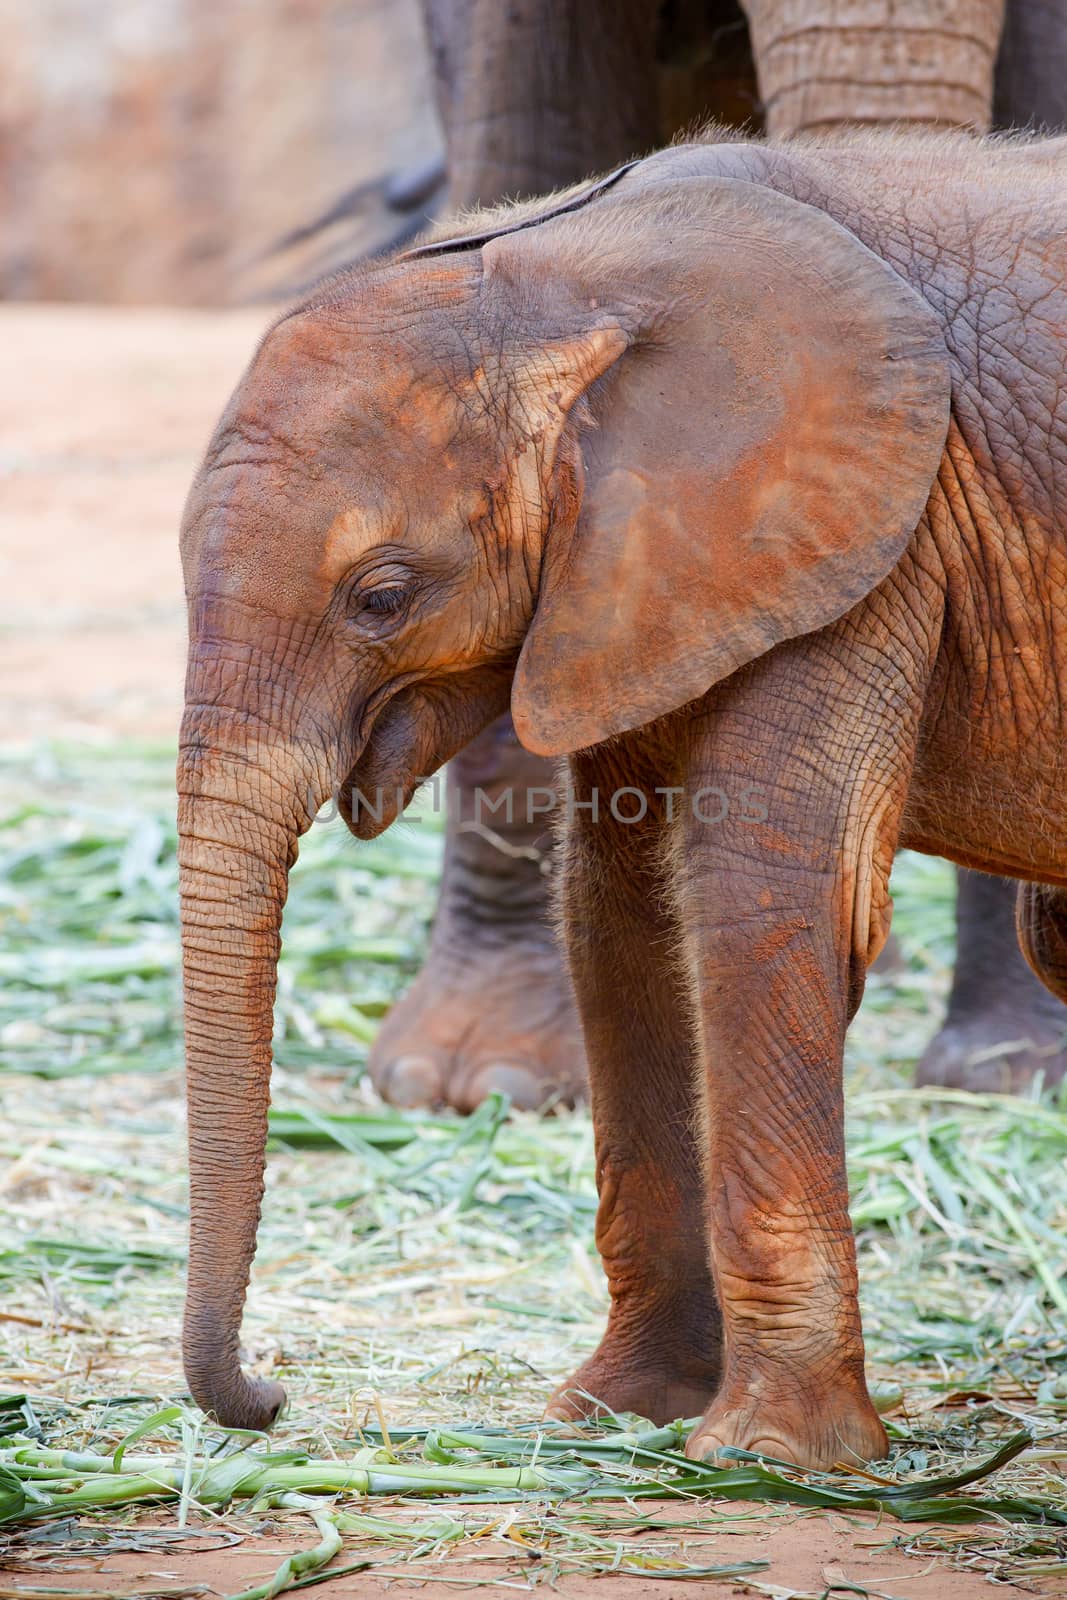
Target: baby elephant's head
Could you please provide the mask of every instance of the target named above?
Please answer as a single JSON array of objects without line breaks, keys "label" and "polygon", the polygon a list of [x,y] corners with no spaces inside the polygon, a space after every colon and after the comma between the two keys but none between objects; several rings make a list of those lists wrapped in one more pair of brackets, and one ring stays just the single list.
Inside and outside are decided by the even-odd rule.
[{"label": "baby elephant's head", "polygon": [[576,452],[559,449],[567,412],[620,336],[595,334],[554,349],[535,347],[485,312],[480,255],[465,253],[424,263],[401,263],[344,279],[268,332],[216,432],[187,504],[182,545],[190,612],[190,665],[183,749],[193,790],[220,750],[228,761],[253,759],[270,770],[287,820],[299,823],[335,787],[351,827],[365,837],[387,825],[414,787],[507,707],[514,666],[533,614],[547,527],[576,501]]},{"label": "baby elephant's head", "polygon": [[579,206],[506,214],[493,230],[338,277],[268,333],[221,422],[190,496],[182,538],[191,649],[179,768],[182,893],[191,1130],[192,1236],[185,1350],[192,1393],[227,1424],[262,1426],[278,1403],[277,1386],[249,1384],[237,1363],[237,1334],[261,1191],[273,995],[282,903],[299,836],[333,791],[355,833],[368,837],[390,821],[415,787],[510,704],[520,739],[540,754],[568,752],[661,717],[775,644],[836,619],[890,572],[920,517],[945,437],[948,386],[944,347],[931,313],[899,277],[824,213],[755,185],[693,170],[694,157],[672,151]]}]

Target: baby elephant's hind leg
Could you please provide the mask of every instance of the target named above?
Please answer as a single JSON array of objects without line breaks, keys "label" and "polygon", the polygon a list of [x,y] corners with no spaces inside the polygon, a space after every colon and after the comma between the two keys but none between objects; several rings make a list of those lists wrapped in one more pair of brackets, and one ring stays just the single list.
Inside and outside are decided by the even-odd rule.
[{"label": "baby elephant's hind leg", "polygon": [[[680,931],[666,898],[660,860],[666,833],[656,786],[668,782],[654,770],[642,771],[639,752],[619,745],[616,762],[604,752],[590,752],[572,761],[573,803],[565,854],[564,923],[588,1050],[599,1197],[596,1235],[612,1298],[607,1329],[597,1350],[550,1399],[548,1416],[568,1420],[605,1411],[634,1411],[658,1424],[702,1413],[720,1377],[721,1325],[705,1244],[703,1177],[692,1126],[695,1115],[692,1024],[686,996],[678,991]],[[612,799],[622,784],[627,813],[647,804],[648,816],[627,823],[612,815]]]},{"label": "baby elephant's hind leg", "polygon": [[[1029,964],[1051,993],[1067,1005],[1067,888],[1035,883],[1024,883],[1020,885],[1017,908],[1017,923],[1020,945]],[[1063,1012],[1063,1027],[1067,1033],[1067,1012]]]}]

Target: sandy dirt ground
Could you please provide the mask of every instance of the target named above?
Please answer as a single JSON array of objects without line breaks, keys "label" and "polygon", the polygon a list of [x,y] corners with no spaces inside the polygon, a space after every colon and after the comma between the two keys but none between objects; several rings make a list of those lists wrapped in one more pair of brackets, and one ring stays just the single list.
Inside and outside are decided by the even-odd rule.
[{"label": "sandy dirt ground", "polygon": [[[1027,1591],[964,1572],[949,1572],[940,1561],[906,1553],[909,1529],[817,1512],[797,1520],[745,1520],[743,1532],[727,1533],[708,1541],[685,1538],[678,1551],[686,1561],[723,1565],[758,1560],[769,1564],[751,1579],[673,1579],[669,1576],[555,1574],[536,1552],[502,1537],[485,1539],[479,1560],[441,1558],[405,1565],[402,1557],[379,1572],[353,1572],[317,1583],[314,1592],[325,1600],[360,1597],[539,1591],[581,1600],[617,1594],[620,1600],[668,1600],[701,1592],[717,1597],[771,1595],[777,1600],[831,1600],[834,1595],[870,1596],[870,1600],[979,1600],[979,1596],[1065,1593],[1065,1587]],[[141,1597],[195,1593],[188,1585],[205,1585],[205,1593],[228,1595],[267,1581],[287,1555],[314,1542],[314,1533],[298,1545],[272,1531],[266,1518],[257,1533],[240,1543],[215,1550],[168,1548],[149,1554],[62,1558],[63,1571],[53,1567],[18,1568],[20,1587],[35,1584],[35,1593],[109,1593]],[[650,1516],[671,1515],[671,1507],[641,1502]],[[359,1560],[358,1551],[344,1552],[336,1559],[339,1567]],[[0,1595],[11,1596],[20,1590],[0,1585]],[[663,1533],[656,1540],[656,1552],[663,1554]]]},{"label": "sandy dirt ground", "polygon": [[[0,740],[51,738],[101,740],[118,734],[171,741],[176,735],[183,675],[184,619],[176,539],[183,498],[210,428],[265,323],[265,314],[4,306],[0,311],[5,378],[0,395]],[[972,1600],[991,1591],[985,1577],[954,1571],[903,1549],[918,1529],[822,1514],[780,1523],[761,1521],[715,1539],[708,1560],[770,1560],[758,1583],[782,1586],[778,1593],[823,1594],[840,1585],[901,1600]],[[7,1572],[60,1593],[105,1590],[143,1596],[192,1582],[226,1594],[268,1577],[292,1542],[268,1530],[221,1551],[177,1550],[61,1559],[66,1571],[10,1558]],[[522,1589],[551,1577],[536,1556],[488,1539],[484,1562],[422,1563],[409,1579],[390,1571],[328,1580],[316,1591],[325,1596],[425,1593],[435,1581],[460,1592],[475,1582]],[[564,1577],[557,1591],[575,1597],[616,1588],[635,1600],[692,1591],[693,1584],[640,1578]],[[738,1581],[704,1585],[718,1594],[763,1592]]]},{"label": "sandy dirt ground", "polygon": [[4,378],[0,388],[0,739],[95,738],[112,734],[171,740],[176,737],[184,669],[185,624],[177,536],[184,495],[215,420],[267,322],[267,313],[0,306],[0,346],[4,353]]}]

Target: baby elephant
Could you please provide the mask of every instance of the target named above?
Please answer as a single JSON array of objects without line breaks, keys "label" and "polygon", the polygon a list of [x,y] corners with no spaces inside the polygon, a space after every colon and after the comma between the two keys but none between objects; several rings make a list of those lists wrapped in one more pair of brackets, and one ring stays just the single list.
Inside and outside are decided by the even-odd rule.
[{"label": "baby elephant", "polygon": [[272,1010],[281,908],[299,837],[332,790],[356,835],[375,836],[429,775],[509,705],[526,747],[570,759],[562,920],[588,1044],[600,1196],[597,1232],[612,1304],[600,1349],[549,1402],[550,1416],[572,1418],[603,1405],[660,1420],[703,1413],[687,1447],[698,1458],[734,1445],[816,1467],[883,1456],[887,1439],[866,1387],[843,1143],[842,1041],[890,922],[890,865],[901,844],[1022,880],[1018,928],[1027,959],[1059,998],[1067,994],[1067,143],[979,142],[960,136],[853,135],[776,147],[712,141],[673,148],[579,191],[470,218],[455,236],[333,278],[271,329],[228,407],[191,493],[182,536],[191,645],[179,770],[192,1205],[184,1364],[194,1397],[226,1426],[268,1425],[284,1393],[242,1375],[237,1341],[262,1192]]}]

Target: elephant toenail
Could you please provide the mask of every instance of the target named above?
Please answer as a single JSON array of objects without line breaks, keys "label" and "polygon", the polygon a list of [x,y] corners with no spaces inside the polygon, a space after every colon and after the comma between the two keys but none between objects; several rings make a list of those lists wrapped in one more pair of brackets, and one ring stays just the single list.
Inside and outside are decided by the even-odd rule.
[{"label": "elephant toenail", "polygon": [[552,1087],[526,1068],[513,1063],[495,1062],[478,1069],[472,1076],[467,1086],[465,1098],[470,1110],[494,1092],[507,1095],[514,1107],[521,1110],[538,1110],[552,1098]]},{"label": "elephant toenail", "polygon": [[399,1057],[386,1067],[381,1079],[381,1093],[390,1103],[403,1108],[412,1108],[435,1105],[443,1100],[443,1074],[438,1064],[428,1056],[410,1054]]},{"label": "elephant toenail", "polygon": [[690,1459],[713,1466],[723,1465],[719,1458],[719,1452],[722,1448],[722,1441],[713,1435],[702,1435],[693,1433],[685,1445],[685,1453]]}]

